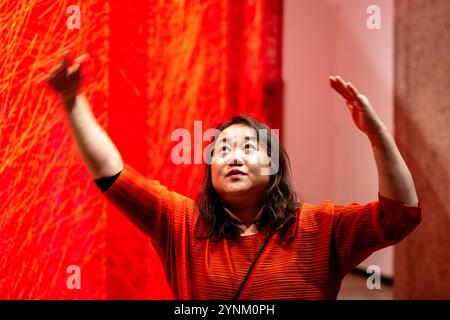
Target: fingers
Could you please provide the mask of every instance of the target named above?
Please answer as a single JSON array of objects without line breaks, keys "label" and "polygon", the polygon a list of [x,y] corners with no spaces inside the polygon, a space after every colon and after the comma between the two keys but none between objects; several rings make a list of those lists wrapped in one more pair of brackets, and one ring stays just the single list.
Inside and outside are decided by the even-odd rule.
[{"label": "fingers", "polygon": [[67,69],[69,61],[69,56],[70,52],[71,51],[67,50],[61,54],[63,56],[61,61],[59,65],[54,68],[50,73],[51,75],[55,77],[58,76],[63,76],[67,73]]},{"label": "fingers", "polygon": [[347,89],[346,89],[341,80],[339,77],[330,77],[330,82],[332,87],[342,96],[347,100],[350,100],[351,97],[350,96]]},{"label": "fingers", "polygon": [[[69,74],[76,72],[81,68],[82,64],[86,62],[89,58],[89,54],[84,54],[74,59],[74,64],[68,68],[69,60],[70,50],[65,50],[56,56],[62,58],[58,66],[54,67],[49,73],[45,71],[47,69],[51,62],[54,62],[54,60],[46,63],[38,69],[38,73],[32,80],[34,83],[39,84],[50,81],[53,79],[63,77]],[[44,67],[47,66],[47,68]]]},{"label": "fingers", "polygon": [[71,51],[67,49],[64,49],[64,50],[56,54],[49,57],[41,63],[40,62],[39,68],[41,68],[47,70],[47,71],[55,65],[55,61],[58,63],[62,57],[63,59],[66,54]]},{"label": "fingers", "polygon": [[89,59],[89,54],[84,54],[74,59],[74,63],[68,70],[68,74],[71,74],[77,71],[81,68],[82,64]]},{"label": "fingers", "polygon": [[[45,62],[41,63],[37,70],[43,70],[47,75],[47,73],[52,74],[56,74],[67,68],[69,60],[69,55],[71,50],[67,48],[60,52],[55,55],[57,56],[50,57],[50,59]],[[50,69],[51,67],[55,65],[55,61],[56,59],[57,66]],[[49,72],[47,71],[52,70]]]},{"label": "fingers", "polygon": [[74,59],[75,62],[81,64],[88,60],[89,60],[90,57],[89,54],[85,53],[87,54],[82,54],[82,55]]},{"label": "fingers", "polygon": [[359,102],[360,99],[358,90],[355,88],[351,82],[345,82],[341,77],[337,76],[335,77],[331,76],[329,77],[331,86],[343,96],[346,100],[351,102],[354,101]]},{"label": "fingers", "polygon": [[39,74],[35,76],[32,80],[35,84],[40,84],[46,81],[50,78],[50,75],[46,73],[42,72],[39,73]]},{"label": "fingers", "polygon": [[64,50],[64,51],[58,54],[57,53],[57,58],[62,58],[61,62],[49,72],[48,71],[51,66],[55,64],[55,57],[50,60],[41,64],[37,69],[38,73],[32,80],[33,82],[37,84],[41,84],[42,82],[47,81],[58,74],[63,72],[67,66],[68,61],[68,55],[70,50]]},{"label": "fingers", "polygon": [[342,97],[348,101],[350,101],[354,100],[349,88],[346,87],[346,85],[342,79],[338,76],[334,77],[332,76],[329,77],[331,87],[337,91]]},{"label": "fingers", "polygon": [[65,76],[67,72],[68,58],[70,50],[67,50],[63,52],[57,55],[59,57],[63,56],[62,57],[62,59],[58,66],[54,67],[48,74],[45,70],[44,72],[44,67],[45,65],[49,65],[49,62],[45,64],[41,67],[37,69],[39,73],[31,80],[36,84],[42,84],[43,82],[47,82],[51,81],[56,78]]},{"label": "fingers", "polygon": [[345,95],[351,97],[350,93],[347,87],[345,81],[344,83],[343,79],[338,76],[335,77],[337,85],[341,90],[341,91],[345,92]]},{"label": "fingers", "polygon": [[355,88],[349,81],[346,85],[352,97],[356,100],[358,99],[358,94],[359,94],[356,88]]},{"label": "fingers", "polygon": [[360,93],[358,91],[353,85],[353,84],[349,82],[347,85],[350,91],[352,96],[354,97],[354,101],[356,101],[356,107],[360,110],[364,109],[369,103],[366,97]]}]

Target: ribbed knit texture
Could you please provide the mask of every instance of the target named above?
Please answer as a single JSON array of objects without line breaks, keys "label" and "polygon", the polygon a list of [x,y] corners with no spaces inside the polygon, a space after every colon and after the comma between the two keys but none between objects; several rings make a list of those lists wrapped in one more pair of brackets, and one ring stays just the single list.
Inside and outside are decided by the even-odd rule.
[{"label": "ribbed knit texture", "polygon": [[[343,277],[373,252],[382,248],[396,243],[408,235],[421,222],[421,207],[412,207],[386,198],[379,194],[379,201],[374,201],[364,205],[356,203],[345,205],[337,205],[328,200],[319,205],[304,204],[297,212],[297,220],[290,230],[294,235],[293,242],[280,241],[280,234],[276,233],[272,236],[257,262],[241,294],[239,299],[336,299]],[[194,227],[199,215],[195,211],[194,200],[168,190],[157,181],[146,178],[130,166],[126,164],[119,177],[105,193],[106,197],[119,207],[138,227],[150,236],[153,245],[158,252],[165,268],[167,279],[177,299],[232,299],[266,236],[265,232],[239,237],[239,240],[221,240],[217,245],[208,240],[198,240],[194,235]]]}]

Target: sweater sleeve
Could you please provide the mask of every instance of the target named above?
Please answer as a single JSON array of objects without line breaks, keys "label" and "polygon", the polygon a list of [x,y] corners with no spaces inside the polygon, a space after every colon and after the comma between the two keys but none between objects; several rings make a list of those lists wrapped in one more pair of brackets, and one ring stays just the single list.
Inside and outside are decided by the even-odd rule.
[{"label": "sweater sleeve", "polygon": [[114,182],[104,193],[107,199],[113,203],[118,208],[141,230],[145,233],[150,236],[153,246],[158,252],[163,262],[167,259],[168,252],[172,243],[174,228],[174,221],[186,213],[186,201],[190,199],[175,192],[170,191],[164,186],[157,181],[145,177],[129,165],[125,164],[123,169]]},{"label": "sweater sleeve", "polygon": [[347,205],[335,205],[333,219],[333,250],[335,250],[335,256],[338,269],[340,277],[342,278],[355,267],[376,251],[383,248],[397,243],[403,239],[414,230],[421,220],[421,214],[422,208],[420,202],[417,207],[407,205],[397,201],[392,200],[378,194],[379,201],[374,201],[364,205],[354,203]]}]

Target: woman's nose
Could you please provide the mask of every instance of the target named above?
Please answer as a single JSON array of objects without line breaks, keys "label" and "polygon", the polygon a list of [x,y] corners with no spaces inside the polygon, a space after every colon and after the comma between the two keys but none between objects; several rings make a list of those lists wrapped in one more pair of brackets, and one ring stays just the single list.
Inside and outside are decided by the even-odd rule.
[{"label": "woman's nose", "polygon": [[230,159],[229,159],[231,164],[244,164],[245,160],[245,156],[242,150],[236,149],[238,150],[234,150],[231,154]]}]

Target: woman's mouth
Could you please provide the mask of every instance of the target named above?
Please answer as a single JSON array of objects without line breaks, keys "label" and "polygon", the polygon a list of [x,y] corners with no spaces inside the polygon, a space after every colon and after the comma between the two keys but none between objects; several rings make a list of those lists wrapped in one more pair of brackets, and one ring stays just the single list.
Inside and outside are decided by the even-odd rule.
[{"label": "woman's mouth", "polygon": [[233,169],[229,171],[226,175],[226,177],[238,177],[248,175],[244,172],[236,169]]}]

